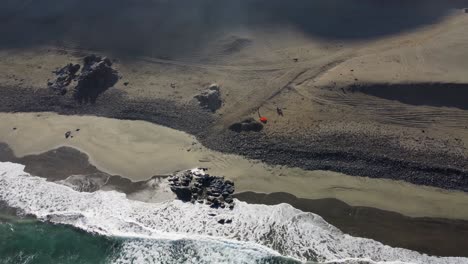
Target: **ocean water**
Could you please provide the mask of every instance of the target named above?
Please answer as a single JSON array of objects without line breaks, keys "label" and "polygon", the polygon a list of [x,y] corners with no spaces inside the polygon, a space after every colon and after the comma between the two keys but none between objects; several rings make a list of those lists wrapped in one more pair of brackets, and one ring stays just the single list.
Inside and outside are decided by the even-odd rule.
[{"label": "ocean water", "polygon": [[0,222],[0,263],[4,264],[17,263],[36,263],[40,264],[59,263],[110,263],[111,259],[120,249],[122,244],[121,240],[103,236],[89,234],[83,231],[77,230],[66,226],[43,223],[35,221],[22,222],[17,220],[9,219]]},{"label": "ocean water", "polygon": [[[253,205],[238,201],[234,210],[212,209],[205,205],[171,201],[159,203],[146,203],[127,199],[124,194],[113,191],[99,191],[92,193],[82,193],[65,186],[25,173],[23,165],[11,163],[0,163],[0,200],[25,214],[34,216],[38,221],[3,220],[1,224],[0,246],[0,257],[4,263],[304,263],[468,263],[468,259],[452,257],[444,258],[429,256],[408,250],[390,247],[373,240],[349,236],[326,222],[318,215],[302,212],[287,204],[271,206],[263,205]],[[233,221],[229,224],[219,224],[220,219]]]},{"label": "ocean water", "polygon": [[[0,263],[36,263],[40,264],[61,263],[65,264],[84,263],[174,263],[185,263],[189,262],[196,263],[205,261],[205,257],[199,255],[215,256],[218,249],[224,251],[224,256],[212,258],[213,264],[218,260],[226,262],[240,254],[244,256],[251,256],[252,252],[244,252],[243,249],[227,252],[225,245],[213,243],[204,243],[200,251],[200,245],[194,245],[198,241],[180,240],[173,241],[133,238],[111,237],[88,233],[68,226],[32,221],[27,222],[10,219],[0,221]],[[279,256],[266,256],[260,258],[253,253],[254,263],[263,263],[292,264],[301,262]],[[145,257],[141,253],[141,247],[146,247]],[[138,251],[139,255],[130,255],[134,251]],[[125,257],[120,253],[127,252]]]}]

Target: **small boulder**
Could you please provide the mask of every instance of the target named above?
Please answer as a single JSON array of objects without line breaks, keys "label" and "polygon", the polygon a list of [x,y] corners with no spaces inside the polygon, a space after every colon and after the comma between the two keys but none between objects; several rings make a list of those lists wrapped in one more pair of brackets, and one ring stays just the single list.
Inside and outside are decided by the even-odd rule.
[{"label": "small boulder", "polygon": [[89,55],[84,58],[84,65],[80,75],[78,79],[78,83],[74,90],[74,98],[80,102],[89,103],[87,102],[94,103],[100,94],[104,92],[109,88],[114,86],[118,82],[119,78],[117,71],[112,68],[112,62],[107,58],[94,55]]},{"label": "small boulder", "polygon": [[186,187],[184,187],[172,186],[171,189],[176,195],[178,199],[179,199],[186,202],[191,201],[192,195],[190,188]]},{"label": "small boulder", "polygon": [[254,119],[252,118],[248,118],[240,122],[232,124],[229,128],[231,130],[239,133],[240,132],[244,131],[248,132],[251,131],[256,132],[260,132],[263,128],[263,124],[262,124]]},{"label": "small boulder", "polygon": [[48,84],[49,90],[50,89],[62,95],[66,94],[67,90],[67,86],[77,77],[77,73],[79,70],[81,66],[78,64],[73,64],[71,63],[55,71],[54,72],[57,78],[53,81],[48,81],[47,86]]},{"label": "small boulder", "polygon": [[197,99],[202,107],[211,111],[212,112],[216,112],[222,105],[222,101],[221,96],[220,89],[219,85],[215,84],[212,84],[205,90],[200,94],[195,96],[195,99]]}]

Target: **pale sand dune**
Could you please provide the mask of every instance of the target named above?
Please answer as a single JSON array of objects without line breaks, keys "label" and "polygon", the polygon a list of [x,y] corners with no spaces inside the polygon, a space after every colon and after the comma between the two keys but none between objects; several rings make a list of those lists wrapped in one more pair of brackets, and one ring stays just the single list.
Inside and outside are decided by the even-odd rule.
[{"label": "pale sand dune", "polygon": [[[420,216],[463,219],[468,219],[468,211],[459,209],[468,207],[468,194],[464,193],[419,186],[397,181],[353,177],[328,171],[305,171],[301,169],[266,165],[258,161],[253,161],[234,155],[228,155],[211,151],[201,146],[194,137],[179,131],[141,121],[129,121],[87,116],[63,116],[51,113],[19,113],[15,114],[1,113],[0,118],[0,142],[8,143],[17,156],[39,153],[62,146],[71,146],[88,154],[92,163],[103,171],[124,176],[134,180],[142,180],[158,174],[166,174],[176,170],[192,168],[197,166],[210,168],[210,173],[225,176],[235,181],[238,192],[246,191],[267,192],[289,192],[299,197],[313,199],[330,197],[340,199],[351,205],[374,207],[397,212],[410,216]],[[73,138],[65,139],[64,133],[71,130]]]}]

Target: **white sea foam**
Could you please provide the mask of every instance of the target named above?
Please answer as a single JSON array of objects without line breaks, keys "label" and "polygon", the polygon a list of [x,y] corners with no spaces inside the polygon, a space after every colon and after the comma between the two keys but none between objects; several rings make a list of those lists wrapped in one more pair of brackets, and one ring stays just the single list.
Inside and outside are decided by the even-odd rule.
[{"label": "white sea foam", "polygon": [[[92,193],[80,193],[66,186],[54,183],[25,173],[23,165],[11,163],[0,163],[0,199],[9,205],[48,221],[72,225],[87,231],[112,236],[132,237],[137,239],[129,239],[116,262],[120,263],[131,262],[137,263],[158,262],[165,258],[169,258],[175,248],[183,247],[187,255],[183,262],[205,263],[205,257],[219,263],[226,261],[237,263],[250,263],[271,256],[285,255],[296,259],[335,263],[356,263],[363,261],[374,263],[468,263],[467,258],[438,258],[403,249],[389,247],[373,240],[353,237],[343,233],[323,220],[320,216],[298,210],[287,204],[271,206],[263,205],[253,205],[237,201],[234,210],[213,209],[201,204],[193,204],[174,201],[159,203],[146,203],[127,199],[124,194],[113,191],[100,191]],[[231,219],[233,223],[221,225],[217,222],[221,219]],[[208,249],[200,245],[210,245],[211,257],[202,252]]]}]

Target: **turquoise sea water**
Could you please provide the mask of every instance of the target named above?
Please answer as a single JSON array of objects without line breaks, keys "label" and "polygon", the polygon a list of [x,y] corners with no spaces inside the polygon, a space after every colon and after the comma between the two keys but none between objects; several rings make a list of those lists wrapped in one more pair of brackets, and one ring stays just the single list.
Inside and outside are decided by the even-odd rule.
[{"label": "turquoise sea water", "polygon": [[[124,242],[130,240],[142,240],[135,238],[112,238],[88,233],[68,226],[45,223],[34,220],[24,220],[11,217],[0,219],[0,263],[3,264],[47,264],[54,263],[67,264],[112,263],[116,262],[121,252]],[[165,263],[183,263],[188,260],[185,251],[190,251],[190,241],[171,241],[170,251],[171,257],[166,259]],[[286,258],[278,257],[270,257],[253,261],[253,263],[270,264],[294,264],[299,262]],[[148,259],[143,261],[136,256],[127,256],[128,263],[157,263]],[[145,243],[157,244],[167,242],[157,241],[150,241],[146,240]],[[193,257],[189,260],[193,261]]]},{"label": "turquoise sea water", "polygon": [[0,263],[10,264],[15,263],[35,263],[40,264],[61,263],[65,264],[80,263],[107,263],[111,262],[113,256],[118,252],[121,245],[121,240],[94,235],[65,226],[42,223],[34,220],[28,220],[24,221],[9,219],[0,222]]}]

